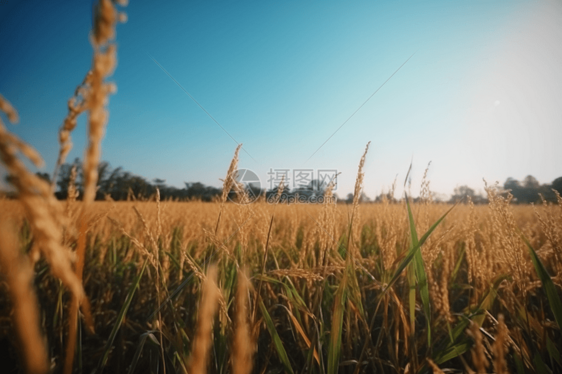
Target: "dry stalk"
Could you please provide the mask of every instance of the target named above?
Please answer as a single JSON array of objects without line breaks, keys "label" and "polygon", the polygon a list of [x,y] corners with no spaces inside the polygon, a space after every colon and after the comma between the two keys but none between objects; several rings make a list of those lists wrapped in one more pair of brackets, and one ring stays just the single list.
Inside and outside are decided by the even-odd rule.
[{"label": "dry stalk", "polygon": [[239,151],[242,146],[241,142],[236,149],[232,160],[227,171],[227,175],[223,181],[223,185],[221,198],[220,202],[219,214],[215,228],[215,235],[217,235],[223,209],[225,203],[229,193],[233,187],[237,183],[235,179],[236,173],[238,166],[238,157]]},{"label": "dry stalk", "polygon": [[234,374],[249,374],[252,369],[252,355],[254,351],[254,345],[251,339],[248,321],[248,295],[250,287],[250,282],[246,275],[245,271],[238,271],[238,281],[236,299],[236,326],[233,345],[232,366]]},{"label": "dry stalk", "polygon": [[[41,157],[34,149],[8,132],[0,118],[0,158],[13,178],[13,183],[19,194],[19,198],[26,212],[36,243],[30,257],[33,265],[38,259],[39,250],[41,251],[49,263],[52,272],[57,277],[68,287],[77,299],[81,299],[84,295],[81,283],[73,272],[71,266],[71,256],[70,251],[62,246],[62,234],[61,227],[65,220],[60,204],[51,193],[49,184],[30,172],[17,156],[18,151],[25,155],[38,167],[43,164]],[[0,107],[8,109],[7,115],[9,119],[18,119],[17,112],[4,98],[0,97]]]},{"label": "dry stalk", "polygon": [[52,183],[52,188],[54,190],[57,177],[60,166],[65,163],[66,158],[73,146],[71,138],[71,134],[77,124],[77,119],[84,111],[88,109],[88,100],[91,87],[90,82],[93,73],[90,70],[86,75],[83,81],[76,89],[73,97],[68,102],[68,112],[59,131],[59,153],[53,174]]},{"label": "dry stalk", "polygon": [[427,361],[432,370],[434,374],[445,374],[432,360],[428,358]]},{"label": "dry stalk", "polygon": [[12,320],[20,343],[24,365],[28,374],[39,374],[48,372],[48,356],[46,342],[41,332],[39,322],[40,318],[38,304],[33,285],[33,268],[28,257],[19,253],[17,240],[14,234],[14,229],[4,222],[0,222],[0,267],[7,283],[13,306]]},{"label": "dry stalk", "polygon": [[[95,199],[98,176],[98,166],[101,155],[101,143],[104,133],[108,115],[105,107],[108,102],[108,95],[116,91],[115,85],[111,83],[106,83],[105,79],[112,74],[116,63],[116,47],[114,41],[116,24],[120,18],[112,0],[99,0],[95,8],[92,41],[94,52],[91,74],[88,78],[89,89],[86,95],[88,112],[88,144],[84,158],[84,186],[83,207],[79,220],[79,236],[76,254],[77,258],[75,272],[78,279],[82,279],[84,265],[87,225],[87,211],[90,205]],[[73,364],[77,334],[78,308],[81,300],[74,296],[71,301],[69,316],[69,339],[67,343],[64,370],[65,374],[71,374]]]},{"label": "dry stalk", "polygon": [[[366,145],[364,153],[361,158],[359,163],[358,172],[354,189],[353,206],[350,223],[350,228],[348,244],[348,249],[349,253],[358,256],[360,252],[355,248],[354,243],[351,237],[353,232],[351,228],[355,228],[359,232],[361,228],[358,223],[359,219],[358,214],[358,206],[360,201],[363,181],[364,177],[363,169],[365,162],[370,143],[370,140]],[[353,244],[353,249],[349,247]],[[354,249],[357,253],[353,253]],[[356,238],[359,235],[355,235]]]},{"label": "dry stalk", "polygon": [[496,331],[495,341],[492,348],[494,355],[494,369],[497,374],[503,374],[508,373],[507,368],[507,363],[505,357],[507,352],[506,348],[506,344],[508,339],[508,331],[507,327],[504,322],[504,317],[501,313],[498,317],[497,332]]},{"label": "dry stalk", "polygon": [[212,341],[212,329],[213,323],[218,306],[218,301],[220,292],[216,284],[218,271],[216,265],[212,265],[208,270],[204,281],[202,285],[202,295],[200,304],[198,310],[197,332],[192,347],[189,369],[189,373],[200,374],[206,374],[209,357],[209,353]]},{"label": "dry stalk", "polygon": [[482,334],[477,323],[471,322],[470,328],[468,331],[469,335],[474,339],[474,345],[471,351],[472,357],[473,362],[476,368],[478,374],[486,373],[489,363],[486,357]]}]

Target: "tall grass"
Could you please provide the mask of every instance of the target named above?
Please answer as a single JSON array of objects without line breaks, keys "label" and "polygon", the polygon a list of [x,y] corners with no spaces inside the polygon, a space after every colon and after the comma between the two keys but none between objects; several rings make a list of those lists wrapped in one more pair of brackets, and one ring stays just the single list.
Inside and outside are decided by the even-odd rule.
[{"label": "tall grass", "polygon": [[[482,358],[495,362],[500,313],[504,316],[506,331],[504,354],[508,370],[539,371],[538,364],[558,371],[561,336],[551,298],[560,293],[560,273],[555,253],[531,207],[508,207],[515,223],[525,234],[544,270],[537,274],[529,250],[525,284],[516,278],[515,269],[498,257],[501,231],[497,228],[492,207],[457,205],[418,247],[413,247],[406,203],[359,205],[362,213],[356,223],[361,227],[354,264],[355,286],[350,282],[350,265],[346,265],[349,222],[346,206],[331,205],[332,220],[319,219],[329,207],[321,205],[272,205],[261,202],[253,203],[244,246],[239,231],[239,206],[234,204],[161,202],[161,232],[156,237],[158,223],[156,202],[93,203],[91,213],[108,216],[89,227],[85,249],[84,287],[91,304],[96,333],[80,335],[81,367],[84,372],[98,366],[103,355],[107,372],[116,370],[153,371],[166,367],[168,372],[190,368],[189,360],[198,331],[199,302],[209,260],[217,265],[218,313],[211,331],[208,372],[230,372],[241,349],[252,352],[254,371],[283,367],[285,371],[338,372],[368,371],[399,372],[415,368],[422,372],[430,368],[428,359],[441,368],[480,370]],[[42,317],[41,329],[47,337],[53,362],[60,365],[66,336],[64,319],[68,312],[57,313],[61,286],[46,270],[44,259],[37,262],[35,279]],[[416,255],[427,245],[436,246],[437,258],[432,262],[424,261],[431,306],[429,313],[423,308],[419,280],[415,282],[414,321],[409,318],[411,286],[407,273]],[[1,218],[18,224],[21,250],[29,251],[32,235],[19,202],[2,201]],[[241,347],[239,304],[240,294],[237,284],[245,268],[252,286],[245,291],[249,330],[246,347]],[[433,223],[450,208],[439,204],[412,204],[412,217],[427,213]],[[476,269],[467,253],[470,244],[479,261],[488,261],[493,273],[469,281],[470,268]],[[543,214],[559,214],[560,206],[541,207]],[[323,240],[318,233],[319,225],[335,236]],[[385,264],[385,251],[393,251],[397,260]],[[223,209],[217,240],[214,234],[218,214]],[[463,222],[475,219],[474,229],[468,231]],[[162,322],[153,323],[159,310]],[[69,238],[69,243],[74,246],[78,238]],[[164,258],[169,258],[169,267],[164,267]],[[478,326],[479,338],[471,326]],[[387,235],[397,236],[391,242]],[[546,292],[543,284],[551,284]],[[81,209],[79,202],[72,209]],[[11,325],[4,323],[4,332]]]}]

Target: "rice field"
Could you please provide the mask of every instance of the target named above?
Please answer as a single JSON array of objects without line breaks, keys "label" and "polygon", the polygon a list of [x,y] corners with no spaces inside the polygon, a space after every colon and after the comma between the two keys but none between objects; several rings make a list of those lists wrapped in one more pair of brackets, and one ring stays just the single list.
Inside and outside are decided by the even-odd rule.
[{"label": "rice field", "polygon": [[[495,185],[486,185],[488,205],[475,205],[468,198],[454,206],[434,202],[424,176],[420,198],[415,202],[408,196],[390,197],[377,204],[360,204],[364,164],[369,145],[360,159],[352,204],[335,204],[330,185],[321,204],[284,204],[280,187],[277,199],[243,204],[249,199],[236,181],[239,145],[227,170],[221,198],[214,202],[188,201],[161,201],[159,193],[144,201],[94,201],[103,134],[107,120],[106,104],[115,86],[106,80],[115,66],[115,24],[124,18],[112,1],[102,0],[97,10],[93,33],[94,56],[91,69],[69,103],[69,112],[59,132],[60,148],[58,166],[62,165],[72,145],[70,137],[80,113],[88,113],[88,140],[83,167],[85,178],[83,194],[79,195],[71,177],[68,200],[57,201],[52,186],[28,170],[24,157],[40,167],[42,159],[33,148],[8,131],[2,120],[17,123],[18,115],[7,99],[0,96],[0,155],[19,197],[15,200],[0,199],[0,336],[5,345],[5,362],[26,373],[329,373],[535,373],[562,372],[562,319],[562,199],[536,206],[511,204],[511,195]],[[228,193],[236,193],[238,203],[228,202]]]},{"label": "rice field", "polygon": [[[406,203],[353,205],[319,204],[271,204],[260,202],[246,205],[194,202],[97,202],[92,205],[87,221],[83,286],[93,322],[93,333],[82,314],[79,322],[75,371],[88,372],[104,369],[108,372],[202,372],[271,372],[420,372],[450,368],[463,372],[542,372],[542,366],[558,371],[561,337],[555,309],[521,234],[527,239],[550,275],[556,294],[560,293],[559,237],[562,232],[562,204],[537,207],[511,205],[497,194],[488,206],[459,205],[454,207],[420,247],[423,270],[417,270],[411,254],[414,232],[420,237],[451,207],[439,204],[412,204],[413,226],[409,223]],[[40,319],[39,334],[45,336],[52,367],[60,371],[68,338],[70,293],[42,258],[34,266],[33,280]],[[15,252],[32,254],[36,242],[20,201],[2,201],[1,220],[13,225],[12,231],[19,233]],[[2,286],[2,334],[9,337],[14,327],[9,318],[12,304],[7,298],[10,281]],[[74,256],[80,234],[70,225],[63,229],[63,246]],[[84,203],[68,202],[65,213],[74,223]],[[3,236],[3,253],[8,244]],[[419,280],[425,272],[425,284]]]}]

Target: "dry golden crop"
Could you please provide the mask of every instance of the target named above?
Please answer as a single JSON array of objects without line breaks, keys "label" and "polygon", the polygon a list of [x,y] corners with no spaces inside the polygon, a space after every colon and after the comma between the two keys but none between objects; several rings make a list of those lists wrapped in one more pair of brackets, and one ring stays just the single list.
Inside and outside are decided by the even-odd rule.
[{"label": "dry golden crop", "polygon": [[[430,300],[430,314],[426,315],[420,295],[423,285],[418,282],[411,297],[408,273],[416,273],[410,265],[393,280],[412,245],[406,203],[359,204],[353,227],[349,227],[352,206],[332,204],[269,204],[262,201],[246,205],[194,202],[95,202],[88,216],[84,288],[91,305],[96,334],[80,333],[80,366],[85,372],[97,367],[144,372],[194,367],[196,359],[190,358],[202,330],[209,332],[211,350],[204,354],[210,372],[228,371],[237,360],[235,353],[251,358],[255,370],[282,368],[286,371],[369,371],[376,369],[385,372],[420,371],[429,366],[429,360],[440,367],[464,370],[492,370],[486,363],[538,371],[537,363],[556,369],[560,333],[553,310],[518,230],[530,240],[559,292],[561,275],[558,249],[552,239],[560,235],[562,205],[512,206],[492,189],[490,206],[457,205],[421,246]],[[42,316],[40,330],[46,335],[55,367],[60,367],[67,338],[68,296],[63,285],[49,274],[43,261],[37,262],[35,280]],[[35,244],[21,202],[4,200],[0,209],[2,222],[11,222],[19,228],[22,254]],[[198,301],[211,264],[216,266],[218,316],[212,329],[200,310],[213,310],[208,297],[200,309]],[[412,204],[417,231],[423,233],[450,207],[442,204]],[[242,297],[236,281],[246,268],[251,285]],[[64,237],[70,248],[75,248],[80,234],[68,228]],[[79,215],[83,202],[71,202],[69,216]],[[246,340],[239,337],[246,322],[250,328]],[[13,326],[4,319],[3,331],[6,335]],[[10,307],[4,302],[3,315],[10,316]],[[355,247],[358,253],[349,257],[347,248]],[[506,322],[504,331],[497,326],[501,317]],[[333,354],[337,353],[335,368],[329,366]],[[242,316],[236,313],[245,306],[248,310]],[[498,347],[499,336],[505,343]]]}]

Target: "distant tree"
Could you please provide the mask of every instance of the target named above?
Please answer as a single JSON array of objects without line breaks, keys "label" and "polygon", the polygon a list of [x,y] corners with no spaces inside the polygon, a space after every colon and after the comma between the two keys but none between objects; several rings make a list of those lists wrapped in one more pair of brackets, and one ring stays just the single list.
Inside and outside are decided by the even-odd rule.
[{"label": "distant tree", "polygon": [[301,199],[300,201],[311,201],[315,198],[318,198],[319,196],[323,196],[325,190],[327,186],[319,180],[312,179],[307,185],[298,187],[292,191],[294,195],[298,194]]},{"label": "distant tree", "polygon": [[527,189],[538,189],[540,186],[540,184],[534,176],[529,175],[527,176],[526,176],[523,182],[523,187]]},{"label": "distant tree", "polygon": [[473,189],[465,185],[465,186],[456,187],[454,190],[454,195],[465,197],[469,196],[470,197],[476,196],[475,195],[475,193]]},{"label": "distant tree", "polygon": [[7,174],[4,178],[4,180],[8,185],[13,186],[13,183],[15,179],[16,178],[11,175],[12,174]]},{"label": "distant tree", "polygon": [[155,193],[155,188],[148,182],[144,178],[137,176],[132,176],[125,180],[125,184],[131,192],[136,198],[147,198]]},{"label": "distant tree", "polygon": [[311,190],[314,191],[315,195],[319,196],[323,195],[325,191],[328,186],[328,182],[326,181],[321,181],[313,178],[307,187]]},{"label": "distant tree", "polygon": [[[435,202],[440,203],[445,203],[449,200],[449,196],[447,194],[435,192],[432,192],[432,195]],[[476,195],[474,196],[478,196],[480,195]]]},{"label": "distant tree", "polygon": [[[275,186],[265,192],[266,200],[269,201],[273,201],[270,199],[274,199],[277,195],[279,191],[280,187],[281,186]],[[282,192],[282,196],[280,196],[280,202],[286,201],[290,192],[289,187],[285,184],[284,184]]]},{"label": "distant tree", "polygon": [[[178,188],[166,185],[164,179],[154,178],[151,183],[144,178],[125,171],[120,167],[114,169],[108,162],[102,161],[98,167],[98,177],[96,199],[101,200],[108,196],[117,201],[131,198],[146,199],[154,195],[158,187],[162,200],[171,199],[183,200],[198,199],[204,201],[212,201],[222,194],[222,189],[205,185],[199,182],[185,183],[183,188]],[[504,189],[510,190],[514,197],[513,203],[539,203],[541,194],[547,201],[556,201],[556,197],[552,190],[562,193],[562,177],[557,178],[550,184],[540,184],[534,176],[529,175],[521,182],[509,177],[504,184]],[[66,199],[72,168],[76,167],[77,175],[75,183],[80,197],[83,193],[83,173],[81,161],[77,158],[70,164],[65,164],[61,166],[56,182],[57,190],[55,194],[60,199]],[[281,202],[293,201],[297,196],[309,198],[324,195],[326,185],[317,180],[312,180],[306,185],[291,191],[286,185],[281,198]],[[454,189],[454,194],[448,202],[454,202],[469,196],[475,204],[485,203],[486,199],[467,186],[460,186]],[[278,187],[266,191],[256,186],[250,185],[247,192],[253,197],[265,195],[267,199],[277,194]],[[347,197],[338,202],[352,204],[354,195],[350,193]],[[50,183],[50,177],[48,173],[39,172],[35,174]],[[372,200],[363,192],[360,197],[360,202],[369,202]],[[13,184],[13,178],[9,175],[4,178],[8,184]],[[229,197],[235,200],[237,195],[234,191],[230,191]],[[383,198],[383,193],[374,200],[380,202]],[[396,200],[386,195],[392,203]]]},{"label": "distant tree", "polygon": [[186,188],[185,187],[186,192],[185,196],[189,199],[198,199],[204,201],[212,201],[214,197],[215,197],[222,193],[220,189],[213,187],[207,186],[199,182],[193,183],[184,183]]},{"label": "distant tree", "polygon": [[382,203],[385,200],[390,203],[396,203],[398,200],[395,198],[393,190],[388,192],[383,192],[377,196],[376,197],[374,201],[378,203]]},{"label": "distant tree", "polygon": [[160,189],[164,188],[166,186],[165,184],[166,180],[164,179],[154,178],[153,181],[154,185]]},{"label": "distant tree", "polygon": [[454,190],[454,193],[451,198],[451,203],[455,203],[460,200],[463,200],[470,196],[471,200],[475,195],[475,193],[473,189],[465,185],[461,186],[457,186]]},{"label": "distant tree", "polygon": [[109,170],[105,174],[103,179],[98,182],[99,188],[98,192],[103,195],[109,195],[112,199],[117,200],[119,196],[126,196],[128,191],[125,190],[127,187],[120,183],[120,180],[124,174],[122,169],[123,168],[119,167],[113,170]]},{"label": "distant tree", "polygon": [[57,198],[62,199],[66,199],[68,195],[68,187],[70,183],[71,177],[71,172],[73,167],[76,167],[77,173],[77,177],[75,182],[79,196],[82,196],[82,175],[83,177],[81,162],[77,157],[72,164],[64,164],[60,167],[56,184],[59,187],[55,194]]},{"label": "distant tree", "polygon": [[523,188],[521,192],[520,201],[524,203],[536,203],[540,201],[539,193],[540,183],[533,176],[529,175],[522,181]]},{"label": "distant tree", "polygon": [[264,192],[264,190],[252,184],[249,184],[247,187],[247,192],[249,197],[251,201],[255,201],[256,200],[262,196]]},{"label": "distant tree", "polygon": [[474,204],[481,204],[486,202],[485,198],[479,194],[475,193],[474,189],[470,188],[469,186],[463,185],[464,186],[459,186],[454,189],[454,193],[449,201],[451,203],[455,203],[459,201],[465,201],[469,196]]},{"label": "distant tree", "polygon": [[513,195],[514,191],[516,194],[519,194],[519,192],[522,188],[522,187],[518,180],[517,180],[513,178],[509,177],[504,184],[504,188],[505,190],[509,190]]},{"label": "distant tree", "polygon": [[44,180],[48,183],[50,184],[51,183],[51,179],[49,173],[45,172],[36,172],[36,175],[40,178]]},{"label": "distant tree", "polygon": [[529,175],[521,182],[509,177],[504,184],[504,189],[509,190],[513,197],[513,203],[529,204],[530,203],[541,203],[541,197],[548,201],[555,202],[556,200],[556,196],[552,190],[562,191],[562,177],[557,178],[550,184],[545,184],[541,185],[533,176]]},{"label": "distant tree", "polygon": [[559,177],[554,180],[551,185],[551,188],[557,191],[561,194],[562,194],[562,177]]},{"label": "distant tree", "polygon": [[509,191],[513,196],[513,202],[525,204],[538,202],[540,199],[539,195],[540,183],[533,176],[529,175],[521,182],[512,178],[508,178],[504,184],[504,189]]},{"label": "distant tree", "polygon": [[[40,172],[36,172],[36,174],[35,175],[41,179],[45,180],[46,182],[50,184],[51,183],[50,176],[49,174],[45,172],[46,173]],[[16,177],[12,176],[11,174],[7,174],[4,178],[5,182],[10,185],[13,185]]]}]

